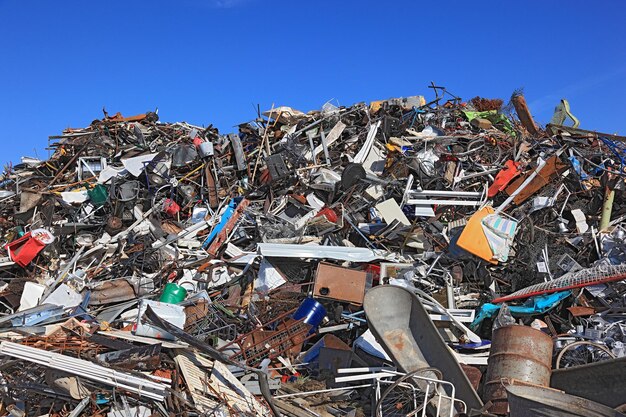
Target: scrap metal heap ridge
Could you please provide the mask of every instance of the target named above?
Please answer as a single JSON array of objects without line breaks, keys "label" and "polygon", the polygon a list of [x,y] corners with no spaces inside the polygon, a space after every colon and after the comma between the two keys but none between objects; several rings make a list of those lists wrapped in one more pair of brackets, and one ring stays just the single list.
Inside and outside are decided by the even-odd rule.
[{"label": "scrap metal heap ridge", "polygon": [[49,138],[49,160],[24,157],[19,165],[6,165],[0,181],[0,417],[63,416],[371,416],[556,415],[621,415],[626,406],[626,206],[624,197],[626,145],[625,137],[581,129],[566,99],[560,101],[548,126],[536,124],[520,91],[507,100],[476,97],[466,102],[432,83],[433,101],[417,95],[343,107],[329,102],[308,114],[286,106],[270,108],[228,135],[211,126],[161,122],[156,111],[129,117],[117,113]]}]

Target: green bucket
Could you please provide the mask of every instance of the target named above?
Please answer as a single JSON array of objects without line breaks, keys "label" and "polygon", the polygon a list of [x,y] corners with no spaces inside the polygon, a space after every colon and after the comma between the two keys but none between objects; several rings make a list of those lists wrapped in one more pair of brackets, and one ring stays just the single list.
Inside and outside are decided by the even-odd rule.
[{"label": "green bucket", "polygon": [[103,185],[99,184],[93,188],[88,190],[87,192],[92,202],[95,206],[101,206],[107,201],[109,196],[107,188]]},{"label": "green bucket", "polygon": [[187,290],[183,287],[179,285],[172,283],[168,283],[165,287],[159,301],[164,303],[177,304],[185,299],[187,295]]}]

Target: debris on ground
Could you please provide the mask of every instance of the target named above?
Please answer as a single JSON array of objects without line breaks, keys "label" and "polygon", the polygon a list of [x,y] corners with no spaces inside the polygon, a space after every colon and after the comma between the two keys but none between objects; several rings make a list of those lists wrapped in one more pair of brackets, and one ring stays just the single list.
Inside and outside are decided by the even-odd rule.
[{"label": "debris on ground", "polygon": [[514,92],[510,100],[476,97],[467,102],[433,83],[434,100],[414,96],[341,106],[329,102],[308,114],[286,106],[274,107],[239,125],[236,133],[221,134],[216,127],[161,122],[156,111],[132,116],[106,114],[83,128],[69,128],[50,139],[48,160],[24,157],[19,165],[7,165],[0,179],[0,228],[3,250],[0,262],[0,411],[2,416],[303,416],[430,416],[622,415],[626,407],[626,137],[581,129],[566,99],[559,102],[550,125],[537,125],[521,91]]}]

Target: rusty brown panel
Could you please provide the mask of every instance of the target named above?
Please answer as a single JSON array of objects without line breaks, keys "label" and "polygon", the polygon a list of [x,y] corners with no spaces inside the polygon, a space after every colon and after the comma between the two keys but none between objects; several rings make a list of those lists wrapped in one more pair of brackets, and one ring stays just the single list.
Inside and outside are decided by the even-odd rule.
[{"label": "rusty brown panel", "polygon": [[345,268],[322,262],[319,265],[316,274],[313,292],[314,297],[325,298],[346,302],[357,305],[362,305],[365,292],[366,280],[367,276],[366,272]]},{"label": "rusty brown panel", "polygon": [[106,115],[104,120],[108,121],[123,122],[136,122],[143,121],[147,116],[146,114],[142,114],[131,116],[125,117],[119,112],[118,112],[112,116],[110,116]]},{"label": "rusty brown panel", "polygon": [[591,307],[579,306],[572,306],[567,308],[568,311],[575,317],[585,316],[589,316],[596,313],[595,309]]},{"label": "rusty brown panel", "polygon": [[244,198],[238,205],[233,214],[224,227],[215,237],[213,241],[207,250],[208,253],[215,256],[226,240],[228,236],[235,227],[241,216],[250,203],[249,200]]},{"label": "rusty brown panel", "polygon": [[208,197],[209,205],[212,209],[216,209],[219,205],[220,201],[218,194],[218,189],[216,181],[209,165],[205,166],[205,175],[208,192]]},{"label": "rusty brown panel", "polygon": [[89,301],[89,305],[95,305],[108,304],[130,300],[136,297],[135,292],[131,284],[124,280],[113,280],[104,282],[92,290],[91,296]]},{"label": "rusty brown panel", "polygon": [[460,364],[461,368],[468,378],[473,388],[478,391],[478,390],[482,376],[482,373],[480,369],[476,367],[463,364]]}]

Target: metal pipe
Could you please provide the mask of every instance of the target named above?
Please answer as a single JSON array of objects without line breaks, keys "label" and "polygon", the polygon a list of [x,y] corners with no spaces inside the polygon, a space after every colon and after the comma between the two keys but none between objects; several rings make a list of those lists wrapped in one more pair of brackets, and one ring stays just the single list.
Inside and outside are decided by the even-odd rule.
[{"label": "metal pipe", "polygon": [[600,231],[604,230],[609,227],[612,211],[615,194],[615,190],[611,189],[608,186],[605,191],[604,199],[600,224]]},{"label": "metal pipe", "polygon": [[40,349],[6,341],[3,341],[0,345],[0,353],[9,356],[35,363],[51,368],[60,370],[67,372],[101,383],[130,391],[143,396],[159,401],[164,401],[166,392],[167,385],[158,383],[145,379],[126,374],[80,359],[74,358]]},{"label": "metal pipe", "polygon": [[482,192],[460,191],[453,191],[431,190],[423,190],[421,191],[415,190],[410,192],[414,196],[435,196],[458,197],[472,197],[481,198],[483,194]]},{"label": "metal pipe", "polygon": [[396,373],[386,372],[380,372],[376,373],[346,376],[340,377],[335,377],[335,383],[339,383],[348,382],[358,381],[370,379],[378,379],[391,377],[397,375]]},{"label": "metal pipe", "polygon": [[391,371],[395,371],[395,369],[394,368],[384,367],[360,367],[356,368],[343,368],[337,369],[336,373],[339,374],[365,373],[368,372]]},{"label": "metal pipe", "polygon": [[372,384],[363,384],[363,385],[343,387],[338,388],[334,388],[319,390],[300,392],[273,396],[273,398],[278,399],[291,397],[296,396],[304,396],[314,394],[330,392],[339,391],[345,391],[359,388],[363,388],[370,387]]}]

